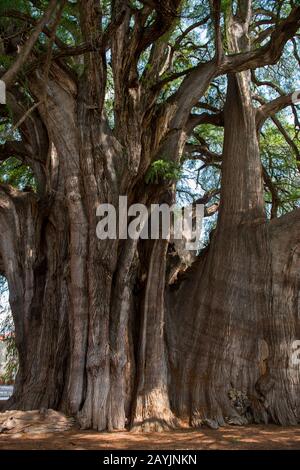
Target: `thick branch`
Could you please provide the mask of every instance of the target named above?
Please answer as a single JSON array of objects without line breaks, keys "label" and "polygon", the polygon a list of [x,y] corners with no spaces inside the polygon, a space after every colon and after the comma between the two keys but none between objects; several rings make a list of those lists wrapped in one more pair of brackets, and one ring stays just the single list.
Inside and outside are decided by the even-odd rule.
[{"label": "thick branch", "polygon": [[[12,9],[10,10],[5,10],[2,14],[1,12],[0,16],[8,18],[15,18],[31,25],[36,26],[38,25],[38,21],[31,17],[31,16],[17,10]],[[61,49],[69,49],[69,46],[68,46],[58,37],[56,35],[54,41],[57,47]],[[52,35],[52,31],[46,26],[44,26],[42,30],[43,33],[50,38]]]},{"label": "thick branch", "polygon": [[292,98],[293,94],[291,94],[287,95],[281,96],[269,102],[264,104],[260,107],[257,110],[256,119],[258,128],[260,128],[266,120],[270,117],[274,115],[288,106],[292,105]]},{"label": "thick branch", "polygon": [[300,7],[298,6],[293,9],[289,16],[278,24],[274,32],[272,33],[270,41],[264,46],[256,50],[240,54],[236,54],[226,57],[220,71],[222,73],[237,72],[249,69],[253,69],[267,65],[275,64],[281,56],[283,49],[288,40],[289,40],[295,36],[300,25]]},{"label": "thick branch", "polygon": [[195,114],[191,114],[188,120],[186,128],[188,135],[192,132],[194,128],[202,124],[213,124],[220,127],[224,126],[224,114],[221,110],[221,112],[214,114],[207,113]]},{"label": "thick branch", "polygon": [[[257,129],[260,130],[266,119],[270,117],[284,138],[295,154],[298,168],[300,168],[300,154],[299,150],[297,146],[287,131],[284,126],[280,121],[275,115],[278,110],[283,109],[287,106],[292,105],[292,102],[290,98],[293,95],[285,95],[280,97],[269,103],[265,103],[263,99],[260,96],[256,95],[253,97],[263,105],[258,110],[256,116]],[[266,115],[261,114],[260,110],[264,108],[266,105]],[[268,108],[270,111],[268,114]]]},{"label": "thick branch", "polygon": [[179,48],[182,41],[189,33],[198,27],[199,27],[207,23],[210,17],[208,16],[205,17],[205,18],[191,25],[185,30],[184,30],[180,36],[178,36],[175,42],[173,47],[175,49]]},{"label": "thick branch", "polygon": [[217,65],[219,65],[224,57],[224,53],[222,40],[221,21],[221,1],[219,0],[213,0],[212,3],[212,12],[214,21],[215,39],[215,53],[216,61]]},{"label": "thick branch", "polygon": [[137,56],[150,45],[161,37],[167,32],[168,32],[178,16],[178,9],[181,2],[180,0],[166,0],[163,2],[155,2],[154,7],[156,11],[156,18],[153,24],[147,28],[142,29],[136,50],[136,56]]},{"label": "thick branch", "polygon": [[[86,53],[84,58],[85,64],[85,77],[86,85],[88,85],[89,101],[88,105],[98,106],[101,111],[104,99],[106,82],[106,61],[103,47],[97,49],[93,52]],[[88,0],[84,2],[80,2],[80,20],[82,32],[85,41],[92,43],[100,39],[100,45],[103,39],[102,24],[102,14],[99,7],[99,2],[96,0]]]},{"label": "thick branch", "polygon": [[287,18],[278,24],[276,29],[271,36],[269,43],[257,50],[233,54],[225,57],[220,66],[218,66],[216,60],[211,61],[204,64],[200,64],[189,71],[186,77],[177,91],[170,99],[168,104],[172,106],[176,103],[177,107],[177,113],[173,118],[172,127],[178,127],[184,124],[192,108],[199,100],[204,93],[213,78],[220,75],[234,72],[234,73],[269,65],[276,63],[280,57],[287,41],[295,36],[300,25],[300,7],[295,7]]},{"label": "thick branch", "polygon": [[40,34],[43,30],[44,26],[47,24],[56,8],[57,4],[57,0],[51,0],[47,9],[43,17],[38,21],[36,26],[33,32],[27,42],[23,46],[19,55],[17,59],[5,74],[1,78],[6,84],[6,86],[9,86],[17,75],[20,70],[26,62]]}]

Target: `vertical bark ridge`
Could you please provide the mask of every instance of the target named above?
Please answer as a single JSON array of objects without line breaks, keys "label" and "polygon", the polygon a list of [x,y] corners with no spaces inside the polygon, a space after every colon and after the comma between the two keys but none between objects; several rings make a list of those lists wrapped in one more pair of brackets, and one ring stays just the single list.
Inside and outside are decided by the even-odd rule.
[{"label": "vertical bark ridge", "polygon": [[144,301],[139,352],[139,360],[137,368],[138,376],[136,399],[133,411],[132,430],[155,431],[159,431],[173,427],[177,424],[176,420],[171,410],[169,398],[168,385],[168,369],[165,345],[165,313],[164,296],[166,261],[166,255],[168,244],[168,240],[158,240],[153,243],[151,255]]}]

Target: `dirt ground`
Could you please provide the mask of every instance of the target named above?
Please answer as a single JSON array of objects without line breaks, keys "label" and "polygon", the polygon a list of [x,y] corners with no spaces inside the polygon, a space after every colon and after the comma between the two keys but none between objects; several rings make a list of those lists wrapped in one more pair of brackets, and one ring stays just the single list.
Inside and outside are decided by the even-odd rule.
[{"label": "dirt ground", "polygon": [[215,430],[206,429],[196,430],[185,430],[168,433],[152,434],[135,434],[127,432],[99,433],[88,431],[70,431],[62,433],[44,434],[40,435],[28,434],[9,435],[5,434],[0,435],[0,450],[15,450],[118,450],[206,450],[221,449],[236,450],[251,449],[255,450],[264,449],[271,450],[300,449],[300,427],[296,427],[262,426],[256,426],[234,427],[230,426]]}]

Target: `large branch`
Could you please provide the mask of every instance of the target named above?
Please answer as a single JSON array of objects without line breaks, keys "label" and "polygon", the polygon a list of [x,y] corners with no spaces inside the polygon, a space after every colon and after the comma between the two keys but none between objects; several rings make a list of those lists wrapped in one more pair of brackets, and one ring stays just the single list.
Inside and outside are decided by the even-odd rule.
[{"label": "large branch", "polygon": [[[48,152],[49,142],[47,130],[43,122],[40,114],[36,108],[34,109],[29,113],[26,104],[26,97],[14,88],[13,93],[9,92],[7,96],[7,101],[13,115],[13,123],[15,128],[17,126],[22,138],[22,142],[20,142],[19,148],[21,148],[21,144],[26,149],[28,158],[45,165]],[[13,139],[7,139],[7,145],[16,147],[15,143],[9,141]]]},{"label": "large branch", "polygon": [[290,136],[289,134],[279,119],[275,118],[277,117],[273,115],[272,120],[286,141],[290,147],[293,151],[296,157],[296,163],[299,170],[300,172],[300,153],[298,147]]},{"label": "large branch", "polygon": [[277,218],[278,209],[280,204],[280,199],[276,185],[274,184],[265,167],[263,166],[262,166],[264,182],[268,189],[269,189],[272,199],[271,213],[271,217],[272,219]]},{"label": "large branch", "polygon": [[176,114],[172,116],[172,127],[178,127],[183,125],[188,117],[191,110],[203,95],[214,77],[225,74],[239,72],[250,69],[255,69],[267,65],[275,64],[279,60],[286,42],[295,36],[300,25],[300,6],[294,8],[287,18],[279,23],[274,31],[268,44],[258,49],[252,51],[232,54],[225,57],[219,66],[215,59],[204,64],[200,64],[189,71],[178,90],[169,100],[167,106],[174,106],[176,103],[177,110]]},{"label": "large branch", "polygon": [[[4,244],[7,244],[7,236],[9,236],[12,242],[16,237],[21,240],[22,232],[22,223],[26,222],[27,213],[27,209],[32,209],[33,205],[37,202],[37,198],[35,194],[21,191],[7,184],[0,184],[0,222],[1,226],[0,237],[0,247],[2,248],[2,254],[4,259],[5,249],[3,249]],[[2,247],[1,246],[2,241]]]},{"label": "large branch", "polygon": [[275,31],[272,33],[270,41],[264,46],[256,50],[226,57],[220,71],[221,73],[238,72],[249,69],[253,69],[267,65],[275,64],[279,59],[286,43],[289,40],[295,36],[300,26],[300,6],[294,8],[288,17],[277,24]]},{"label": "large branch", "polygon": [[37,41],[39,36],[43,29],[50,19],[57,6],[59,2],[56,0],[51,0],[47,9],[45,13],[41,19],[37,23],[31,35],[27,41],[22,48],[17,59],[5,74],[1,78],[2,81],[4,81],[7,87],[11,84],[23,66],[26,62],[34,46]]},{"label": "large branch", "polygon": [[[61,59],[79,56],[88,53],[97,53],[98,56],[105,53],[108,49],[115,32],[122,22],[124,13],[122,10],[115,20],[108,25],[103,33],[93,37],[93,38],[80,44],[73,46],[60,45],[58,50],[52,50],[52,62],[55,61],[57,65],[61,65]],[[45,62],[48,54],[42,53],[27,66],[26,71],[29,74]],[[66,69],[66,65],[64,62],[64,70],[69,72],[71,71]],[[58,44],[55,37],[56,46]]]},{"label": "large branch", "polygon": [[220,111],[220,112],[212,114],[213,113],[190,114],[187,124],[186,129],[187,133],[190,134],[193,130],[196,127],[203,124],[212,124],[216,126],[220,126],[220,127],[224,126],[224,115],[223,111]]},{"label": "large branch", "polygon": [[295,154],[297,163],[297,166],[300,170],[300,152],[296,144],[290,136],[288,132],[284,126],[281,122],[275,115],[278,112],[288,106],[292,106],[292,98],[293,94],[288,95],[283,95],[268,103],[265,102],[264,99],[257,95],[253,97],[263,105],[256,110],[256,124],[258,131],[260,130],[267,118],[271,118],[274,123],[284,138]]},{"label": "large branch", "polygon": [[[37,27],[39,21],[33,18],[29,15],[20,11],[12,9],[9,10],[3,10],[5,11],[0,14],[1,17],[10,18],[14,18],[20,20],[33,26]],[[70,47],[62,41],[58,36],[55,36],[55,40],[54,41],[57,47],[61,49],[67,49]],[[52,33],[51,29],[46,26],[44,26],[42,30],[43,33],[51,39]]]},{"label": "large branch", "polygon": [[156,16],[155,20],[152,25],[143,29],[139,31],[140,35],[136,49],[136,54],[137,56],[144,50],[168,32],[178,17],[178,11],[181,1],[182,0],[164,0],[163,2],[161,1],[151,2],[153,7],[156,12]]},{"label": "large branch", "polygon": [[[90,101],[87,105],[93,105],[98,106],[101,111],[104,99],[106,82],[106,61],[103,47],[99,47],[99,49],[85,54],[84,58],[85,70],[85,78],[88,89],[89,97]],[[103,39],[102,22],[102,13],[99,7],[99,2],[96,0],[87,0],[84,2],[80,2],[80,23],[84,40],[87,42],[92,43],[100,40],[100,45]]]},{"label": "large branch", "polygon": [[222,62],[224,56],[224,52],[222,40],[221,19],[221,1],[219,0],[213,0],[212,3],[211,10],[212,8],[212,14],[214,22],[215,40],[215,53],[216,61],[218,65]]},{"label": "large branch", "polygon": [[280,111],[284,109],[288,106],[292,105],[293,101],[293,93],[287,95],[281,96],[269,102],[264,104],[260,107],[257,109],[257,113],[256,116],[258,128],[260,128],[267,119]]}]

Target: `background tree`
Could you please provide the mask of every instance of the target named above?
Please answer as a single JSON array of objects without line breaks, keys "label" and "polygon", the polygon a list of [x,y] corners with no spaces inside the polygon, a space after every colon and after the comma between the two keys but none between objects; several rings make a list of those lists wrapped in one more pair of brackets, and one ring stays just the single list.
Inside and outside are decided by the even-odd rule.
[{"label": "background tree", "polygon": [[0,383],[10,384],[13,383],[18,369],[18,357],[14,337],[14,328],[13,321],[9,307],[7,286],[4,278],[0,276]]},{"label": "background tree", "polygon": [[[29,409],[44,407],[58,408],[77,416],[83,427],[101,430],[130,428],[147,430],[174,427],[186,419],[191,425],[257,422],[293,424],[299,421],[299,367],[290,361],[291,345],[299,332],[299,124],[297,108],[291,100],[298,81],[300,8],[294,1],[237,0],[195,2],[191,0],[143,1],[51,1],[1,1],[1,78],[7,85],[7,106],[1,107],[0,271],[8,280],[19,358],[19,369],[14,394],[7,407]],[[207,235],[206,246],[188,268],[187,258],[166,241],[98,240],[96,236],[96,206],[104,201],[117,206],[119,195],[127,195],[130,203],[172,203],[177,187],[179,204],[189,199],[205,204]]]}]

